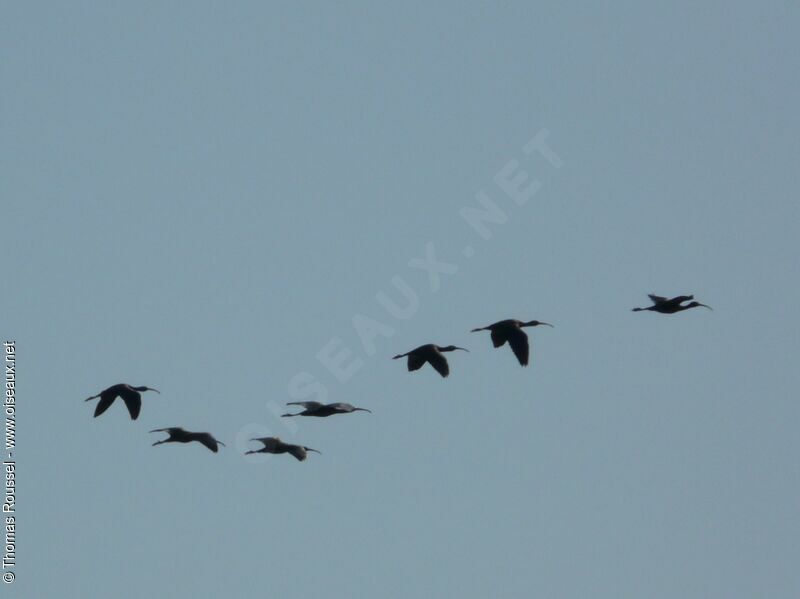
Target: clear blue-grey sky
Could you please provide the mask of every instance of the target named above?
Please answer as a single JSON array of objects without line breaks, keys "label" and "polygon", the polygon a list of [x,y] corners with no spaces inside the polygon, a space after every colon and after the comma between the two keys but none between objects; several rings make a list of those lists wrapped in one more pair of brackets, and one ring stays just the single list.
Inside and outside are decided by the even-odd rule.
[{"label": "clear blue-grey sky", "polygon": [[[6,4],[2,21],[2,283],[0,335],[17,340],[18,414],[18,581],[0,589],[8,597],[327,597],[792,598],[800,596],[800,449],[798,400],[800,116],[800,13],[789,2],[638,3],[404,3],[390,8],[373,3],[47,2]],[[467,332],[503,318],[549,320],[555,329],[533,329],[533,365],[520,369],[507,347],[493,351],[488,335]],[[428,367],[411,375],[392,356],[426,342],[467,346],[472,352],[451,354],[451,376],[444,381]],[[153,386],[135,423],[119,404],[95,420],[85,398],[116,382]],[[323,396],[374,410],[320,420],[278,418],[288,400]],[[285,455],[244,459],[249,437],[268,433],[322,450],[302,464]],[[196,444],[154,446],[149,429],[175,425],[212,432],[228,445],[215,455]],[[668,316],[631,312],[649,294],[693,294],[715,308]],[[419,268],[432,248],[437,269]],[[538,133],[547,145],[523,150]]]}]

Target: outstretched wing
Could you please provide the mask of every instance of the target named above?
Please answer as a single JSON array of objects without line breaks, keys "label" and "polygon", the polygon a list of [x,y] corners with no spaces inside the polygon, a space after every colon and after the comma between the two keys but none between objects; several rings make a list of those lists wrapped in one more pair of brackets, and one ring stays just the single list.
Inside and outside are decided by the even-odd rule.
[{"label": "outstretched wing", "polygon": [[139,392],[129,389],[124,389],[119,393],[126,405],[126,406],[133,421],[137,419],[141,410],[141,395]]},{"label": "outstretched wing", "polygon": [[307,457],[307,453],[305,448],[301,446],[297,445],[287,445],[287,451],[299,461],[304,461]]},{"label": "outstretched wing", "polygon": [[507,340],[506,335],[502,331],[498,329],[491,330],[491,339],[495,348],[500,347],[505,344]]},{"label": "outstretched wing", "polygon": [[272,450],[279,446],[282,443],[279,438],[275,437],[266,437],[262,438],[256,438],[252,440],[260,442],[265,446],[263,447],[269,450]]},{"label": "outstretched wing", "polygon": [[529,343],[527,334],[522,330],[518,328],[512,328],[507,334],[508,342],[519,362],[523,366],[527,366],[529,362]]},{"label": "outstretched wing", "polygon": [[318,409],[324,405],[320,402],[312,401],[300,401],[298,402],[289,402],[285,405],[298,405],[303,407],[309,410],[314,410]]},{"label": "outstretched wing", "polygon": [[100,400],[96,406],[94,414],[95,418],[104,413],[113,403],[116,398],[116,394],[101,394]]},{"label": "outstretched wing", "polygon": [[425,364],[426,360],[422,357],[417,354],[411,353],[408,357],[407,363],[408,371],[415,371],[421,368]]},{"label": "outstretched wing", "polygon": [[180,427],[165,427],[167,428],[154,429],[149,432],[166,432],[170,434],[174,433],[175,432],[180,432],[184,431],[184,429]]},{"label": "outstretched wing", "polygon": [[199,433],[195,438],[195,440],[202,444],[214,453],[218,452],[218,441],[209,433]]},{"label": "outstretched wing", "polygon": [[658,296],[653,294],[648,294],[648,296],[651,300],[653,303],[657,305],[668,301],[668,298],[662,296]]},{"label": "outstretched wing", "polygon": [[428,361],[435,370],[443,377],[447,377],[449,374],[449,366],[446,358],[440,352],[435,352],[428,356]]}]

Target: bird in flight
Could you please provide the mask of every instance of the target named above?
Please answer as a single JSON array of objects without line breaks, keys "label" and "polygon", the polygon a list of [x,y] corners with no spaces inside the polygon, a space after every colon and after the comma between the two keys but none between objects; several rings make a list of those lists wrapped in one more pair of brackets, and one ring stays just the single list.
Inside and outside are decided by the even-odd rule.
[{"label": "bird in flight", "polygon": [[213,437],[213,435],[207,432],[198,432],[188,431],[180,427],[169,427],[165,428],[155,429],[149,432],[168,432],[168,438],[156,442],[152,444],[154,446],[165,443],[187,443],[195,441],[199,442],[213,452],[216,453],[219,445],[225,446],[226,445]]},{"label": "bird in flight", "polygon": [[527,334],[521,329],[524,327],[533,327],[542,325],[553,327],[551,324],[535,320],[526,322],[513,319],[506,319],[484,327],[474,329],[470,332],[475,332],[487,330],[491,331],[491,338],[494,348],[502,347],[507,341],[522,367],[527,366],[529,362],[529,343]]},{"label": "bird in flight", "polygon": [[307,452],[315,452],[321,454],[319,451],[305,446],[285,443],[277,437],[264,437],[260,438],[254,438],[250,440],[262,443],[263,447],[257,450],[252,450],[245,452],[245,455],[259,453],[267,453],[278,454],[289,453],[299,461],[304,461],[307,457]]},{"label": "bird in flight", "polygon": [[141,408],[141,392],[150,391],[161,392],[156,389],[145,386],[134,387],[128,384],[116,384],[106,389],[98,394],[88,398],[84,401],[89,401],[100,397],[93,416],[97,417],[106,411],[112,404],[117,397],[121,397],[125,404],[130,414],[132,420],[136,420],[140,414]]},{"label": "bird in flight", "polygon": [[393,357],[393,359],[397,359],[408,356],[407,365],[409,371],[414,371],[419,369],[427,362],[443,377],[449,376],[449,366],[443,352],[450,352],[456,350],[470,351],[466,349],[452,345],[442,347],[435,344],[427,344],[418,347],[404,354],[400,354]]},{"label": "bird in flight", "polygon": [[[673,298],[668,298],[651,294],[647,294],[653,303],[653,305],[645,308],[634,308],[631,310],[635,312],[642,311],[651,311],[666,314],[672,314],[689,309],[702,306],[712,310],[710,306],[694,301],[689,301],[694,299],[693,295],[678,296]],[[687,304],[683,304],[683,302],[691,302]]]},{"label": "bird in flight", "polygon": [[337,414],[342,414],[351,413],[357,411],[363,411],[371,413],[369,409],[355,407],[350,404],[340,402],[327,404],[323,404],[319,402],[311,401],[303,401],[299,402],[290,402],[285,405],[298,405],[303,407],[304,411],[292,414],[291,413],[283,414],[282,417],[303,416],[325,417]]}]

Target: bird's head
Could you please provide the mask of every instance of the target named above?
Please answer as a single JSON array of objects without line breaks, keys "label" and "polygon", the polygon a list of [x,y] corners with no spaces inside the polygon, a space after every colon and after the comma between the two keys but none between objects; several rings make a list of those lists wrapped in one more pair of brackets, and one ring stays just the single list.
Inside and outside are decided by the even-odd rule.
[{"label": "bird's head", "polygon": [[154,388],[152,388],[145,386],[142,386],[138,387],[133,387],[134,390],[141,392],[150,391],[154,391],[160,394],[160,393],[161,392]]},{"label": "bird's head", "polygon": [[536,320],[532,320],[521,324],[523,325],[522,326],[528,327],[542,326],[540,325],[547,326],[553,328],[552,324]]},{"label": "bird's head", "polygon": [[448,345],[450,346],[440,347],[439,350],[443,352],[448,352],[456,350],[460,350],[468,352],[470,351],[464,348],[452,345]]},{"label": "bird's head", "polygon": [[701,307],[705,307],[710,310],[714,309],[709,306],[699,302],[693,301],[687,305],[687,308]]}]

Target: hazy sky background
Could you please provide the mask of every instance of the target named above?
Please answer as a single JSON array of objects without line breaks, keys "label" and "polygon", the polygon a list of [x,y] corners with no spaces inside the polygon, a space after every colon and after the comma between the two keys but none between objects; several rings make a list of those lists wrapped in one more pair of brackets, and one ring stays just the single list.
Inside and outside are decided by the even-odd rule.
[{"label": "hazy sky background", "polygon": [[[18,413],[18,582],[0,592],[8,597],[341,597],[792,598],[800,596],[800,409],[798,405],[800,116],[800,15],[794,2],[742,2],[581,5],[526,3],[407,3],[389,8],[372,3],[48,2],[5,4],[0,37],[2,92],[2,336],[17,339]],[[346,401],[375,411],[314,421],[276,418],[297,373],[313,375],[332,401]],[[532,367],[520,369],[508,348],[493,351],[488,335],[467,332],[503,318],[549,320],[555,329],[534,329]],[[118,381],[158,387],[162,395],[145,394],[141,419],[132,423],[121,403],[96,420],[84,398]],[[391,356],[427,342],[464,345],[473,351],[453,354],[447,381],[427,367],[411,375]],[[246,460],[247,438],[267,432],[322,450],[302,464],[287,455]],[[212,432],[229,445],[216,456],[197,444],[152,446],[151,428],[177,425]],[[695,295],[715,308],[669,316],[629,312],[651,293]],[[485,241],[459,216],[483,190],[509,218]],[[520,207],[498,188],[493,177],[512,160],[542,187]],[[363,365],[343,384],[315,356],[334,337]],[[400,276],[415,292],[420,306],[412,317],[398,321],[375,300],[380,291],[402,304],[391,278]],[[409,267],[431,241],[438,259],[458,266],[433,292],[425,270]],[[351,324],[359,313],[392,328],[369,356]],[[561,169],[521,147],[545,128]]]}]

